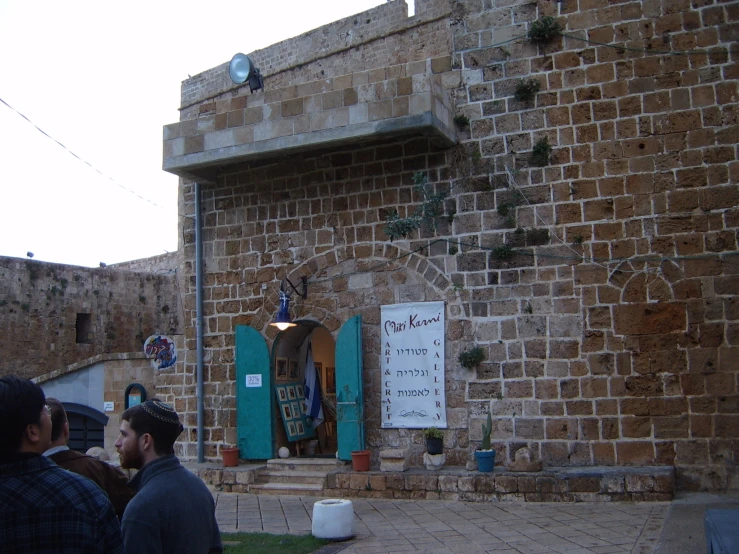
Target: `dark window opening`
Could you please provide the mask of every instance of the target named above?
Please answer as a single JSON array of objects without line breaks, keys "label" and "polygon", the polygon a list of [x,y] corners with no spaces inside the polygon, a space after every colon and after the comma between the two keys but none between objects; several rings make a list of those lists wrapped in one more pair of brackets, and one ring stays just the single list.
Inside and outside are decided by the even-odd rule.
[{"label": "dark window opening", "polygon": [[92,332],[91,314],[87,313],[78,313],[76,317],[76,343],[81,344],[88,344],[92,342]]}]

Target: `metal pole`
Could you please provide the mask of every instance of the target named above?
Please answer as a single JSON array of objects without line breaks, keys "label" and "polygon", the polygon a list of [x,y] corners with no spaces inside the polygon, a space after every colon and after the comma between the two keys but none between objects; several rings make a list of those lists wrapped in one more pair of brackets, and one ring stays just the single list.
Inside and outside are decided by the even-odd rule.
[{"label": "metal pole", "polygon": [[195,263],[196,267],[195,274],[196,300],[196,338],[197,360],[197,451],[198,463],[204,463],[204,410],[203,377],[204,372],[203,363],[204,356],[203,349],[203,271],[202,232],[201,195],[200,184],[196,181],[195,186]]}]

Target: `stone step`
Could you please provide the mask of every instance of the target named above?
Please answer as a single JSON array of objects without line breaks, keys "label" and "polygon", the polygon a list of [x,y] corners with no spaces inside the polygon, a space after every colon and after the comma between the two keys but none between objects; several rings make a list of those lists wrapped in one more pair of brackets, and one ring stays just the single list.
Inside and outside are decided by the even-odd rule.
[{"label": "stone step", "polygon": [[326,473],[314,471],[274,471],[266,470],[258,473],[256,483],[288,483],[317,484],[324,485],[326,481]]},{"label": "stone step", "polygon": [[267,461],[267,469],[270,471],[305,471],[328,472],[334,470],[338,467],[337,460],[333,459],[309,458],[290,458],[286,459],[271,459]]},{"label": "stone step", "polygon": [[254,494],[277,495],[314,496],[323,496],[323,485],[307,484],[283,483],[267,483],[263,484],[252,484],[249,491]]}]

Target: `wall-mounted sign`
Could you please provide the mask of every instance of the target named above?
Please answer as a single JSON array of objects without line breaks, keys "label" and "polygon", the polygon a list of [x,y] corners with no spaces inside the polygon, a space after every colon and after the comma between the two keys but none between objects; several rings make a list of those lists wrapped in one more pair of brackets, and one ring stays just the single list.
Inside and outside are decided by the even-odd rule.
[{"label": "wall-mounted sign", "polygon": [[444,374],[444,302],[424,302],[381,306],[381,326],[382,348],[381,362],[382,380],[382,428],[426,428],[432,426],[443,428],[447,426],[445,403]]},{"label": "wall-mounted sign", "polygon": [[162,335],[152,335],[146,339],[144,346],[144,351],[147,357],[153,359],[154,366],[158,369],[164,369],[173,366],[177,359],[174,341],[169,337]]},{"label": "wall-mounted sign", "polygon": [[257,388],[262,386],[262,374],[250,374],[246,375],[246,379],[245,386],[248,388]]},{"label": "wall-mounted sign", "polygon": [[110,412],[114,411],[114,402],[110,402],[106,401],[105,403],[104,401],[104,411],[106,412]]}]

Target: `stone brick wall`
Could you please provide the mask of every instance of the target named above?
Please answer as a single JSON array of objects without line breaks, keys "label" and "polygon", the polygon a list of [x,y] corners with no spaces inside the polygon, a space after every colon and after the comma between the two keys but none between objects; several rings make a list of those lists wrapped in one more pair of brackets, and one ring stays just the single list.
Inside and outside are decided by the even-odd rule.
[{"label": "stone brick wall", "polygon": [[158,274],[175,274],[178,268],[180,262],[179,257],[177,252],[170,252],[165,254],[108,265],[108,269],[116,270]]},{"label": "stone brick wall", "polygon": [[[343,19],[277,44],[248,54],[263,76],[266,91],[292,84],[308,82],[427,58],[449,53],[449,35],[447,21],[439,20],[451,10],[444,0],[416,0],[416,16],[409,18],[405,0],[394,0],[357,15]],[[183,81],[181,96],[183,119],[190,119],[197,111],[197,105],[232,91],[243,95],[247,85],[235,86],[228,76],[228,62],[216,67]]]},{"label": "stone brick wall", "polygon": [[[142,385],[145,389],[149,399],[157,396],[156,384],[162,376],[174,371],[173,369],[157,370],[152,362],[141,350],[137,352],[98,355],[78,362],[67,367],[39,375],[34,379],[44,390],[47,397],[52,396],[64,402],[72,402],[85,405],[104,413],[109,419],[104,432],[104,447],[111,459],[117,459],[117,453],[114,444],[119,434],[121,415],[125,409],[125,392],[127,387],[134,383]],[[98,379],[102,382],[102,390],[91,390],[89,383]],[[104,410],[104,402],[113,402],[113,410]],[[180,336],[176,342],[180,346],[182,341]]]},{"label": "stone brick wall", "polygon": [[[103,268],[94,269],[6,257],[0,257],[0,338],[0,374],[14,373],[29,378],[60,370],[97,355],[116,353],[142,352],[144,340],[153,333],[182,334],[183,314],[175,274],[159,275]],[[77,314],[90,314],[90,329],[84,343],[77,343]]]},{"label": "stone brick wall", "polygon": [[[379,430],[379,305],[403,301],[440,300],[447,301],[446,392],[449,429],[444,434],[448,463],[464,465],[481,439],[480,426],[489,409],[494,417],[494,443],[503,464],[526,445],[548,466],[675,465],[681,489],[739,488],[736,466],[739,441],[739,328],[737,230],[739,226],[737,48],[739,9],[735,3],[717,0],[567,1],[465,0],[450,3],[449,16],[424,23],[279,74],[274,86],[314,81],[316,73],[330,67],[327,77],[414,61],[452,55],[451,73],[462,78],[454,92],[457,112],[471,121],[459,130],[460,145],[441,153],[423,139],[408,139],[296,156],[290,160],[221,167],[217,184],[205,186],[206,332],[208,433],[234,437],[234,325],[248,324],[274,339],[268,323],[276,310],[278,281],[287,274],[308,276],[311,294],[296,308],[299,316],[320,321],[332,334],[351,315],[363,314],[367,438],[376,458],[379,448],[411,444],[416,465],[423,450],[419,431]],[[438,225],[391,243],[383,230],[385,217],[395,209],[403,217],[420,206],[411,175],[421,171],[435,190],[449,193]],[[182,218],[186,322],[193,321],[193,220]],[[545,15],[555,16],[566,34],[543,47],[524,39],[533,22]],[[472,372],[459,367],[457,355],[475,344],[484,348],[487,360]],[[541,89],[531,103],[514,99],[514,92],[521,79],[536,79]],[[552,148],[549,164],[541,168],[529,162],[535,143],[545,137]],[[192,386],[195,328],[187,326],[185,383]],[[181,182],[182,213],[193,213],[193,185]],[[182,121],[197,118],[198,105],[182,111]],[[194,455],[194,444],[184,443],[182,453]],[[194,412],[194,397],[181,400]],[[207,455],[215,456],[218,445],[210,443]],[[419,45],[398,51],[397,44]]]}]

